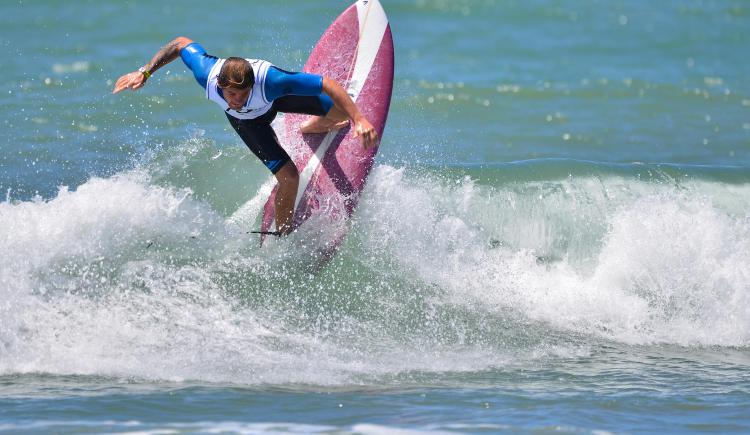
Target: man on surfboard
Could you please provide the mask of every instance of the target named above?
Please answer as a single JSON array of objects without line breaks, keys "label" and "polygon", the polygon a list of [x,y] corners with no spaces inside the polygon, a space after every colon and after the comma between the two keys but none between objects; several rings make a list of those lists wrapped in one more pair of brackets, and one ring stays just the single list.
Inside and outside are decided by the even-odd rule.
[{"label": "man on surfboard", "polygon": [[294,205],[299,182],[298,170],[286,151],[282,148],[274,131],[270,125],[278,112],[311,114],[315,116],[300,126],[301,133],[321,133],[342,128],[351,120],[356,136],[360,137],[365,149],[376,145],[378,133],[370,122],[362,115],[343,87],[333,79],[313,74],[286,71],[276,67],[267,61],[234,57],[222,59],[207,54],[201,45],[185,37],[178,37],[159,50],[147,64],[135,71],[121,76],[116,82],[113,93],[128,89],[136,90],[141,88],[155,71],[179,57],[193,73],[196,80],[206,91],[207,98],[217,103],[223,108],[230,123],[245,143],[275,176],[278,182],[278,190],[275,201],[277,231],[279,235],[287,234],[293,230]]}]

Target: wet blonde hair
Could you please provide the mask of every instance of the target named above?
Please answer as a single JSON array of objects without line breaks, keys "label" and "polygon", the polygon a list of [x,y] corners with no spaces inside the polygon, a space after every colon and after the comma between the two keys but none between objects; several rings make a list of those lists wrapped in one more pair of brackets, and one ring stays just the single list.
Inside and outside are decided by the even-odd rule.
[{"label": "wet blonde hair", "polygon": [[252,87],[254,84],[254,76],[252,68],[249,62],[245,59],[237,57],[229,57],[227,59],[222,67],[217,79],[219,88],[225,88],[246,89]]}]

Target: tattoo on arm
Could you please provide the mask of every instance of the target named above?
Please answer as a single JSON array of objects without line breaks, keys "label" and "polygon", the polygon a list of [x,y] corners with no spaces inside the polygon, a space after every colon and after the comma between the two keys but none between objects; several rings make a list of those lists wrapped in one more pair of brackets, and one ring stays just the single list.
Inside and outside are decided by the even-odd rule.
[{"label": "tattoo on arm", "polygon": [[179,55],[180,47],[179,40],[175,39],[160,49],[145,67],[149,71],[152,73],[167,64],[175,60]]}]

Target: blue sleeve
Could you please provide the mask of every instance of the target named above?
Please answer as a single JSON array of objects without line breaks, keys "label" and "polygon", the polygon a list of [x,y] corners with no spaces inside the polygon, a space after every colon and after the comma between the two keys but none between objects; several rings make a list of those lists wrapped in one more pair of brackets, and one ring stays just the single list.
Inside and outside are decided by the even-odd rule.
[{"label": "blue sleeve", "polygon": [[282,96],[289,95],[312,96],[319,96],[322,92],[323,77],[319,75],[299,72],[291,72],[285,71],[276,67],[270,67],[267,72],[265,86],[265,93],[267,101],[272,101]]},{"label": "blue sleeve", "polygon": [[207,85],[207,80],[210,70],[218,60],[216,57],[208,55],[205,50],[200,44],[193,42],[180,50],[180,56],[185,64],[193,73],[195,78],[201,86],[205,89]]}]

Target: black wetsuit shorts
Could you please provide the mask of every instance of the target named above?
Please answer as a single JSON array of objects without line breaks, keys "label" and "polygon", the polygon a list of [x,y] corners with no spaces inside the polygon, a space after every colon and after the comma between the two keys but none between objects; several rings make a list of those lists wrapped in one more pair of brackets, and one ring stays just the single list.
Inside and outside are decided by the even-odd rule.
[{"label": "black wetsuit shorts", "polygon": [[296,113],[323,116],[328,112],[318,96],[304,96],[288,95],[275,99],[270,110],[260,117],[252,119],[238,119],[226,113],[229,122],[251,151],[275,174],[291,159],[287,153],[282,147],[271,124],[278,112],[287,113]]}]

